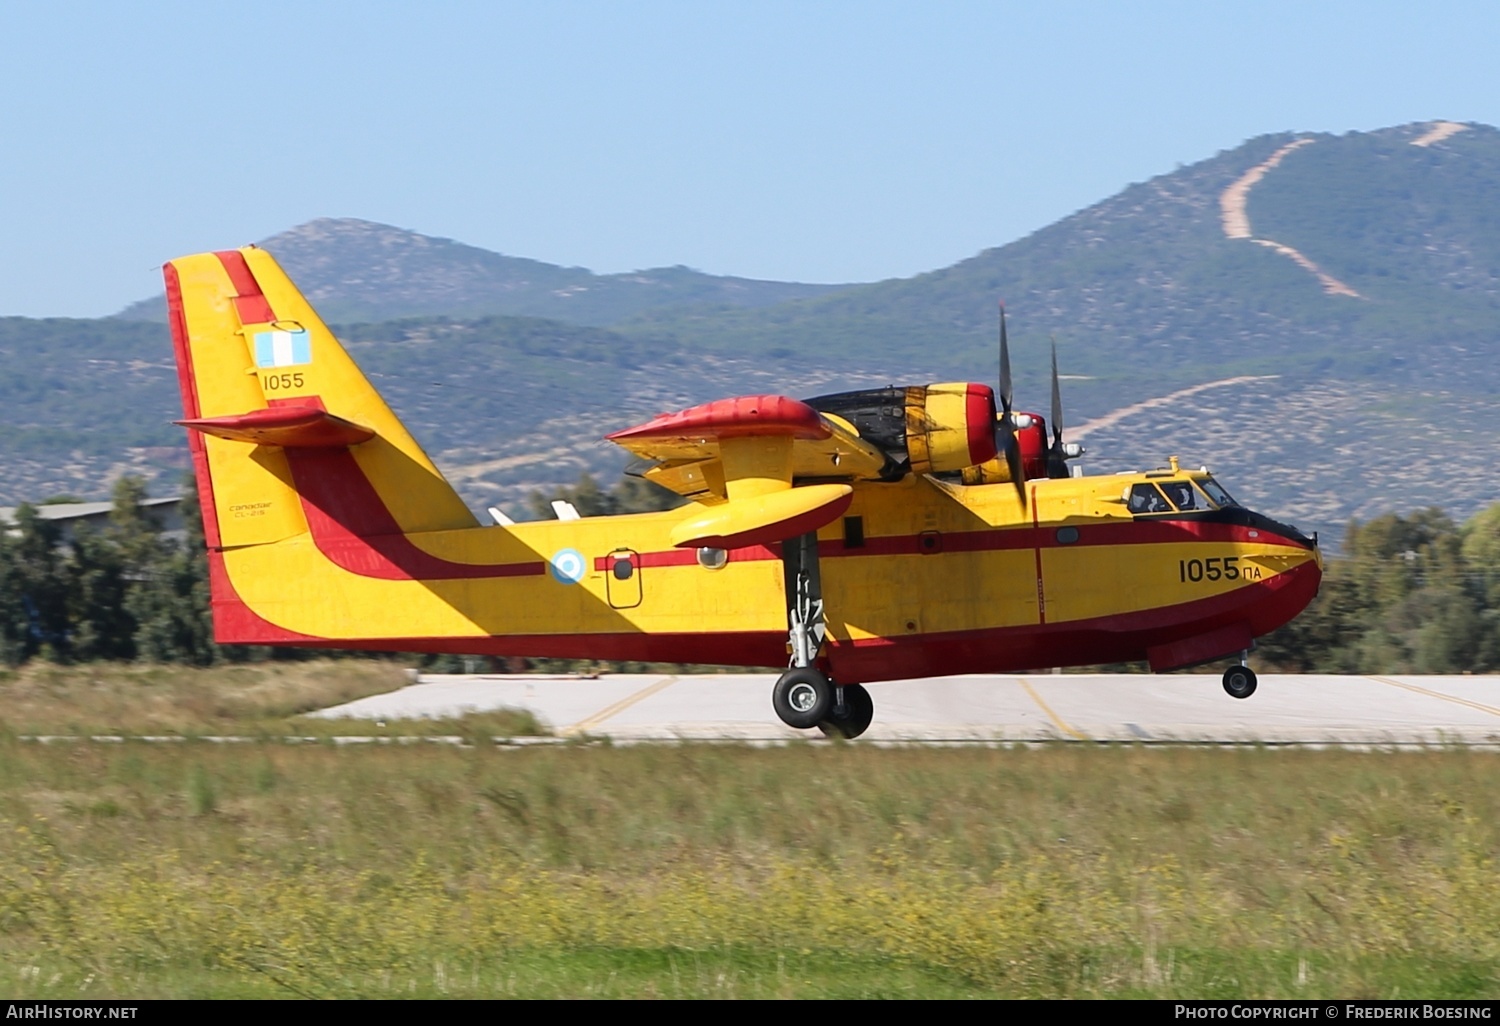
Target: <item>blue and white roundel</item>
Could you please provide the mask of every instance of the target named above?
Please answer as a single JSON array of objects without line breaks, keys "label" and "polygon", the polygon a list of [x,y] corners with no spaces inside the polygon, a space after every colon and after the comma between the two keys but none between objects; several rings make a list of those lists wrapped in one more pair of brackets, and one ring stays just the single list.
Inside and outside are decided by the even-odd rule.
[{"label": "blue and white roundel", "polygon": [[574,548],[561,549],[551,557],[550,564],[552,576],[562,584],[578,584],[584,576],[586,568],[585,560],[582,554]]}]

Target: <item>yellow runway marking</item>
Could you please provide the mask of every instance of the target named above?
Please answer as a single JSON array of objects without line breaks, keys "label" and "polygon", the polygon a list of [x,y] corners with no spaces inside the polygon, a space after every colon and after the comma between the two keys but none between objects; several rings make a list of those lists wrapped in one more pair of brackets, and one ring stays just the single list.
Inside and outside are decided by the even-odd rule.
[{"label": "yellow runway marking", "polygon": [[583,733],[618,714],[633,705],[663,690],[679,680],[677,676],[669,676],[649,686],[612,704],[604,709],[570,726],[563,728],[559,733],[565,737]]},{"label": "yellow runway marking", "polygon": [[1500,708],[1498,708],[1414,685],[1379,676],[1368,675],[1368,679],[1464,706],[1493,715],[1500,716]]},{"label": "yellow runway marking", "polygon": [[1031,698],[1043,711],[1056,727],[1065,733],[1079,740],[1092,740],[1087,734],[1074,728],[1056,714],[1024,678],[1016,678],[1023,688]]}]

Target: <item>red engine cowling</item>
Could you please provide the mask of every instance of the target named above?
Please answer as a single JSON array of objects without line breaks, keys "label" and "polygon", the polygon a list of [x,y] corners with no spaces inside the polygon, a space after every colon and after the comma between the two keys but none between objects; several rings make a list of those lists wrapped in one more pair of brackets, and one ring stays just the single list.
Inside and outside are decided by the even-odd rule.
[{"label": "red engine cowling", "polygon": [[[1049,442],[1045,420],[1041,416],[1034,414],[1017,414],[1018,425],[1016,435],[1021,455],[1024,475],[1027,480],[1047,477],[1047,457]],[[1030,423],[1024,424],[1028,418]]]},{"label": "red engine cowling", "polygon": [[[1020,454],[1023,479],[1028,480],[1048,477],[1048,454],[1050,446],[1045,419],[1036,414],[1016,412],[1014,416],[1016,423],[1016,440]],[[981,465],[964,468],[963,479],[966,484],[989,484],[1010,482],[1013,478],[1003,452]]]}]

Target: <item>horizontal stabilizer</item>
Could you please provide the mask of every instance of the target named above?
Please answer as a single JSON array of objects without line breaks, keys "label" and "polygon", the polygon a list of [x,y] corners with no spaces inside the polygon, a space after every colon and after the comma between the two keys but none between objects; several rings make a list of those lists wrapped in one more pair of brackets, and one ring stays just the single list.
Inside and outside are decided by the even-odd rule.
[{"label": "horizontal stabilizer", "polygon": [[234,415],[176,421],[179,425],[216,437],[255,444],[299,448],[335,448],[351,446],[374,438],[374,431],[312,406],[288,405]]},{"label": "horizontal stabilizer", "polygon": [[824,484],[793,488],[750,497],[738,498],[710,507],[678,524],[671,533],[671,542],[678,547],[709,547],[726,549],[770,544],[815,530],[840,516],[851,505],[853,488],[845,484]]}]

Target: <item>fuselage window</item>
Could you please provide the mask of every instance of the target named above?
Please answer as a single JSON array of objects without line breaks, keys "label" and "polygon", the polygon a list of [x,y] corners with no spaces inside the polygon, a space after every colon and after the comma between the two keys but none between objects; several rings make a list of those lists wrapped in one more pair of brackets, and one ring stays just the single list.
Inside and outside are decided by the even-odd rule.
[{"label": "fuselage window", "polygon": [[1131,491],[1128,506],[1129,511],[1134,514],[1146,514],[1172,512],[1172,507],[1155,485],[1148,483],[1142,483],[1134,486]]}]

